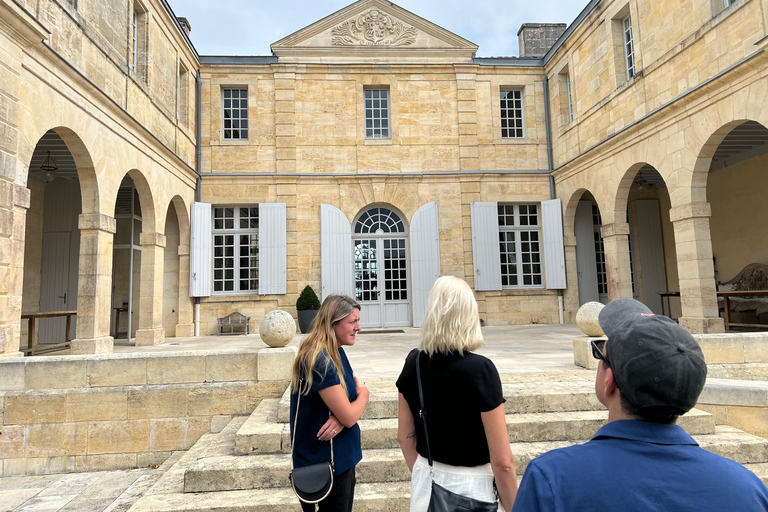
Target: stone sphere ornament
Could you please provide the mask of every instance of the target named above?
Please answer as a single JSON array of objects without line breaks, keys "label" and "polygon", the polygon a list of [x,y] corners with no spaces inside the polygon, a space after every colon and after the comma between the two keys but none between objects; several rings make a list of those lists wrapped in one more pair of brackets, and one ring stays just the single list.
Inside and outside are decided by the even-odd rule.
[{"label": "stone sphere ornament", "polygon": [[599,302],[591,301],[582,305],[577,312],[576,317],[576,323],[583,333],[591,337],[601,337],[605,335],[599,323],[598,318],[601,311],[605,305]]},{"label": "stone sphere ornament", "polygon": [[277,348],[286,346],[292,339],[296,332],[296,324],[294,319],[290,313],[282,310],[275,310],[266,314],[261,321],[259,329],[259,334],[262,340],[270,347]]}]

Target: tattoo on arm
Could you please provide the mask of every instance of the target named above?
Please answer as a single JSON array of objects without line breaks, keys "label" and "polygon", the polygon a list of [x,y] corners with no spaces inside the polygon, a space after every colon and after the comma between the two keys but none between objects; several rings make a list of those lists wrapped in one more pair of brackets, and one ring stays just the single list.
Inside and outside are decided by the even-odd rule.
[{"label": "tattoo on arm", "polygon": [[416,437],[416,432],[414,431],[412,432],[410,432],[406,437],[407,439],[411,439]]}]

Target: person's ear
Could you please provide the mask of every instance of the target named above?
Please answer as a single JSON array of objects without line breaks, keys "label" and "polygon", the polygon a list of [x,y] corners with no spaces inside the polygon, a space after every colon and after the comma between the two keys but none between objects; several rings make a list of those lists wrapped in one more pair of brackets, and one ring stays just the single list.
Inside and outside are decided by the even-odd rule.
[{"label": "person's ear", "polygon": [[[612,396],[619,391],[615,381],[612,368],[604,366],[603,376],[603,380],[601,384],[603,387],[603,392],[604,396],[608,398]],[[604,365],[604,361],[600,363]]]}]

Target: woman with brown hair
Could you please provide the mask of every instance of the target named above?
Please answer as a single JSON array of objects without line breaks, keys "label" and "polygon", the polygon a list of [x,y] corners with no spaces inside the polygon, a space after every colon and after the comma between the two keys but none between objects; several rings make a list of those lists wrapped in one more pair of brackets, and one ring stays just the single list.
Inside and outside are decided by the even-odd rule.
[{"label": "woman with brown hair", "polygon": [[[293,466],[297,468],[332,461],[334,480],[330,494],[318,504],[320,512],[351,512],[355,485],[355,467],[362,457],[360,429],[357,424],[369,400],[369,391],[365,386],[361,386],[354,374],[342,347],[354,345],[357,333],[360,329],[360,305],[351,297],[340,295],[330,295],[324,301],[319,310],[312,330],[302,342],[293,366],[291,382],[291,437],[294,441],[293,452]],[[315,505],[301,502],[302,509],[306,512],[315,511]],[[296,418],[297,405],[300,409]]]}]

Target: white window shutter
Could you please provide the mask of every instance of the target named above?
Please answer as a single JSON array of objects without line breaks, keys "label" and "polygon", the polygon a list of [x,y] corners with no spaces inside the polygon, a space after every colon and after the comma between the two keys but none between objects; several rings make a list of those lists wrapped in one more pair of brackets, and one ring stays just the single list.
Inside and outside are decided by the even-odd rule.
[{"label": "white window shutter", "polygon": [[353,249],[351,233],[351,225],[343,212],[334,206],[326,204],[321,204],[321,283],[323,300],[329,295],[336,293],[344,294],[355,297],[354,285],[354,270]]},{"label": "white window shutter", "polygon": [[501,269],[498,221],[498,207],[496,202],[472,202],[471,207],[471,219],[475,290],[480,291],[501,290]]},{"label": "white window shutter", "polygon": [[434,283],[440,276],[440,249],[437,202],[431,202],[420,207],[412,217],[410,231],[410,245],[412,288],[413,318],[413,327],[420,327],[425,316],[429,294]]},{"label": "white window shutter", "polygon": [[547,201],[542,201],[541,205],[542,209],[542,230],[546,283],[546,289],[564,289],[567,287],[565,266],[562,213],[560,198]]},{"label": "white window shutter", "polygon": [[287,257],[286,210],[286,203],[259,203],[259,295],[274,294],[285,294],[287,277],[286,262]]},{"label": "white window shutter", "polygon": [[198,202],[193,202],[191,206],[191,228],[190,251],[190,280],[189,289],[190,297],[207,297],[211,295],[212,250],[212,215],[211,204]]}]

